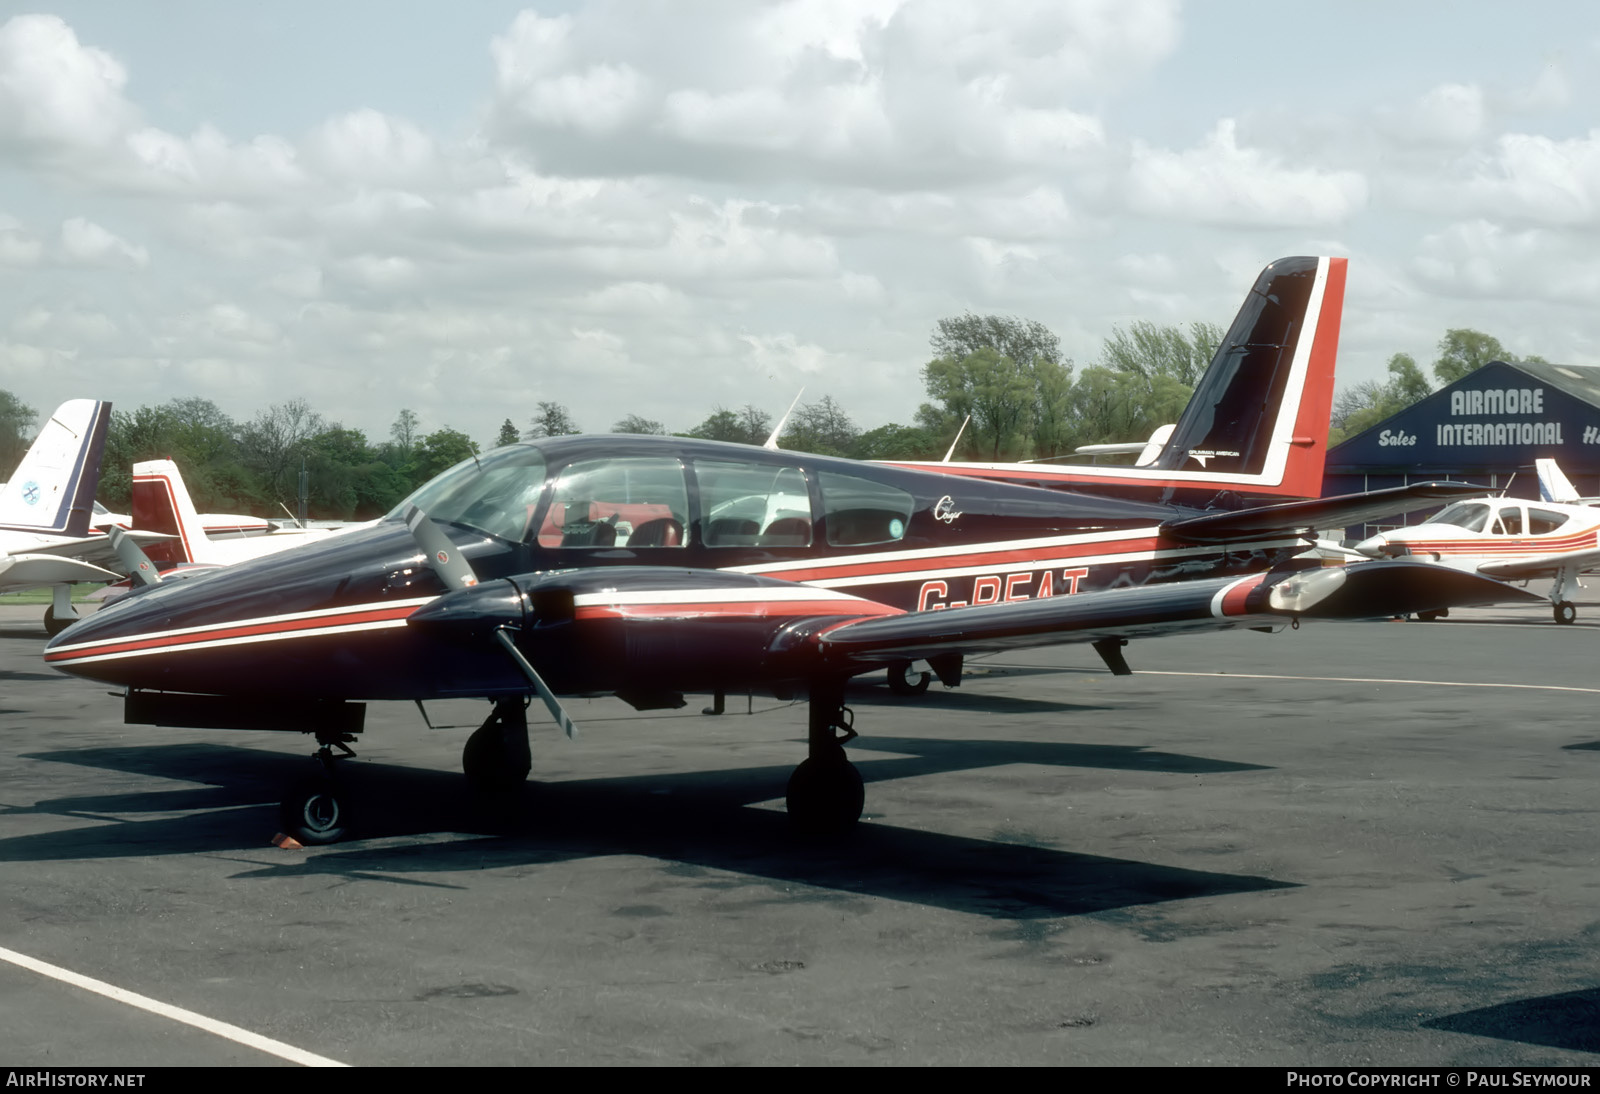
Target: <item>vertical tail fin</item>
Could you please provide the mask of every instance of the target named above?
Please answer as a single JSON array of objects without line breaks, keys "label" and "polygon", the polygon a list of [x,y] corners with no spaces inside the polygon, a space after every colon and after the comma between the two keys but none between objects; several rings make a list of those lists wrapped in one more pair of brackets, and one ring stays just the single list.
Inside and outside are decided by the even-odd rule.
[{"label": "vertical tail fin", "polygon": [[1302,257],[1277,260],[1261,272],[1160,454],[1147,467],[1172,471],[1203,469],[1207,474],[1260,477],[1278,488],[1275,492],[1310,497],[1320,495],[1347,259]]},{"label": "vertical tail fin", "polygon": [[50,417],[0,493],[0,527],[76,537],[88,536],[112,404],[104,401],[81,399],[64,402]]},{"label": "vertical tail fin", "polygon": [[148,546],[146,553],[155,561],[169,564],[213,562],[211,546],[176,464],[170,460],[153,460],[134,464],[131,491],[132,521],[135,528],[172,535],[176,539]]},{"label": "vertical tail fin", "polygon": [[1579,494],[1552,458],[1539,458],[1535,462],[1540,489],[1540,497],[1547,502],[1572,504],[1580,501]]}]

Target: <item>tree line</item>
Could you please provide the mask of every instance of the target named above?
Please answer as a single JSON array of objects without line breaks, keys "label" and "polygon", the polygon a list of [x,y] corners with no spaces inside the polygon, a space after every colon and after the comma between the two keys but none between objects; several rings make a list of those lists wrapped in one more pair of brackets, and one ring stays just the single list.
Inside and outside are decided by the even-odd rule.
[{"label": "tree line", "polygon": [[[921,369],[925,396],[912,421],[862,430],[831,394],[793,409],[777,442],[783,449],[865,459],[941,459],[959,433],[955,459],[990,461],[1068,456],[1078,445],[1146,439],[1159,425],[1176,421],[1224,335],[1222,328],[1203,322],[1183,328],[1140,322],[1113,331],[1096,362],[1077,371],[1053,332],[1034,320],[971,313],[938,321],[929,340],[933,355]],[[509,417],[484,445],[448,426],[426,431],[417,412],[402,408],[382,441],[323,417],[302,398],[271,406],[246,422],[233,420],[210,400],[190,397],[112,414],[99,495],[107,506],[126,511],[133,463],[158,457],[176,460],[199,509],[281,516],[296,509],[302,473],[306,481],[309,515],[317,519],[369,519],[388,511],[414,489],[458,461],[500,445],[583,431],[568,409],[557,401],[541,401],[521,428]],[[1396,353],[1388,363],[1388,379],[1350,384],[1334,398],[1330,445],[1355,434],[1427,396],[1434,388],[1410,354]],[[1512,358],[1496,338],[1467,328],[1447,331],[1431,371],[1445,385],[1492,360],[1542,362],[1539,357]],[[702,421],[677,435],[760,446],[771,435],[775,422],[768,411],[749,404],[737,410],[717,406]],[[38,412],[0,390],[0,468],[13,469],[35,434]],[[610,424],[609,432],[666,435],[662,421],[630,413]]]}]

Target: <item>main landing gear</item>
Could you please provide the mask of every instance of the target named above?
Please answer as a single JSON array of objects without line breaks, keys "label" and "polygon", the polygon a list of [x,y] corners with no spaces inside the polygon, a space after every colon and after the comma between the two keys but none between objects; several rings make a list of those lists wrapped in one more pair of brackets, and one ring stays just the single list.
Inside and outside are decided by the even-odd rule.
[{"label": "main landing gear", "polygon": [[786,803],[789,816],[799,830],[808,834],[832,835],[846,832],[858,822],[864,806],[864,787],[859,771],[846,757],[843,746],[857,735],[851,726],[852,714],[843,704],[845,680],[836,679],[813,683],[810,697],[808,735],[809,756],[793,772],[787,786]]},{"label": "main landing gear", "polygon": [[895,695],[906,697],[920,696],[926,692],[931,682],[932,673],[926,670],[913,674],[912,669],[913,663],[908,661],[894,663],[888,666],[887,673],[888,686]]},{"label": "main landing gear", "polygon": [[47,634],[53,637],[78,621],[79,617],[71,601],[71,585],[61,584],[52,587],[52,603],[44,613],[43,624]]},{"label": "main landing gear", "polygon": [[1576,605],[1570,601],[1561,601],[1553,603],[1553,613],[1555,624],[1569,625],[1575,622],[1576,616]]},{"label": "main landing gear", "polygon": [[280,805],[280,817],[286,833],[304,845],[332,844],[343,838],[348,830],[347,810],[341,797],[334,771],[335,749],[347,757],[357,755],[348,743],[355,739],[353,734],[341,732],[318,732],[317,737],[320,747],[314,756],[322,766],[322,774],[298,784]]}]

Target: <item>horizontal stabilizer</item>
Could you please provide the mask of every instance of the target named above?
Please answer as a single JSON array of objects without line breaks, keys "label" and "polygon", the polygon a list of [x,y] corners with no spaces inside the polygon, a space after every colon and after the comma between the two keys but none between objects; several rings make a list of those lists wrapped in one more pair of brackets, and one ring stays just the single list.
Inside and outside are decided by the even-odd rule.
[{"label": "horizontal stabilizer", "polygon": [[1181,518],[1161,525],[1164,536],[1193,543],[1216,543],[1250,539],[1265,535],[1308,532],[1321,528],[1342,527],[1434,505],[1463,497],[1482,495],[1483,487],[1451,482],[1429,482],[1374,491]]}]

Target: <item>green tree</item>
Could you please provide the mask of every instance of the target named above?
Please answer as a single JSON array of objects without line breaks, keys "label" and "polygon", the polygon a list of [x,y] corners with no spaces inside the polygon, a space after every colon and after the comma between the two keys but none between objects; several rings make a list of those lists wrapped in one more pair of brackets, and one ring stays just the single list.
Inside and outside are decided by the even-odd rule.
[{"label": "green tree", "polygon": [[496,439],[494,447],[500,447],[518,443],[521,438],[519,432],[510,418],[506,418],[503,422]]},{"label": "green tree", "polygon": [[529,429],[526,434],[528,439],[534,439],[574,434],[582,432],[565,406],[553,401],[542,401],[537,404],[537,412],[531,420]]},{"label": "green tree", "polygon": [[860,432],[840,405],[828,394],[822,400],[798,407],[791,416],[779,441],[781,448],[824,455],[843,456],[849,452]]},{"label": "green tree", "polygon": [[1451,384],[1494,360],[1504,360],[1507,354],[1497,338],[1471,329],[1452,329],[1447,331],[1438,346],[1439,356],[1433,364],[1433,373],[1442,385]]},{"label": "green tree", "polygon": [[242,428],[239,438],[242,464],[263,483],[268,501],[294,509],[292,502],[298,495],[298,474],[303,460],[309,457],[311,439],[327,428],[320,414],[312,410],[306,400],[301,398],[271,406]]},{"label": "green tree", "polygon": [[478,454],[478,445],[463,433],[447,427],[431,433],[420,442],[415,481],[416,485],[426,482],[450,467]]},{"label": "green tree", "polygon": [[989,349],[1025,367],[1039,359],[1063,365],[1058,337],[1040,322],[1008,316],[978,315],[970,312],[957,317],[938,320],[929,343],[936,357],[960,361],[983,349]]},{"label": "green tree", "polygon": [[920,427],[892,423],[861,433],[856,437],[847,455],[851,458],[861,460],[920,460],[941,458],[945,450],[927,430]]},{"label": "green tree", "polygon": [[662,423],[656,420],[648,419],[636,414],[630,414],[614,423],[611,429],[611,433],[624,434],[664,435],[667,431]]},{"label": "green tree", "polygon": [[4,471],[8,478],[31,444],[35,434],[36,411],[24,404],[8,391],[0,390],[0,471]]},{"label": "green tree", "polygon": [[1018,364],[1016,360],[990,347],[983,347],[960,359],[940,356],[923,367],[923,378],[928,395],[942,404],[947,415],[958,420],[970,414],[972,420],[965,435],[972,447],[991,461],[1020,454],[1025,442],[1024,429],[1030,422],[1035,392],[1032,370]]},{"label": "green tree", "polygon": [[1177,326],[1160,326],[1147,321],[1136,321],[1126,330],[1115,328],[1103,347],[1100,364],[1113,371],[1135,373],[1145,377],[1170,376],[1192,389],[1210,364],[1225,332],[1214,324],[1195,322],[1190,324],[1188,336]]},{"label": "green tree", "polygon": [[736,412],[719,406],[703,421],[689,431],[686,435],[695,438],[758,445],[764,444],[772,429],[771,419],[769,415],[751,405],[746,405],[742,411]]}]

